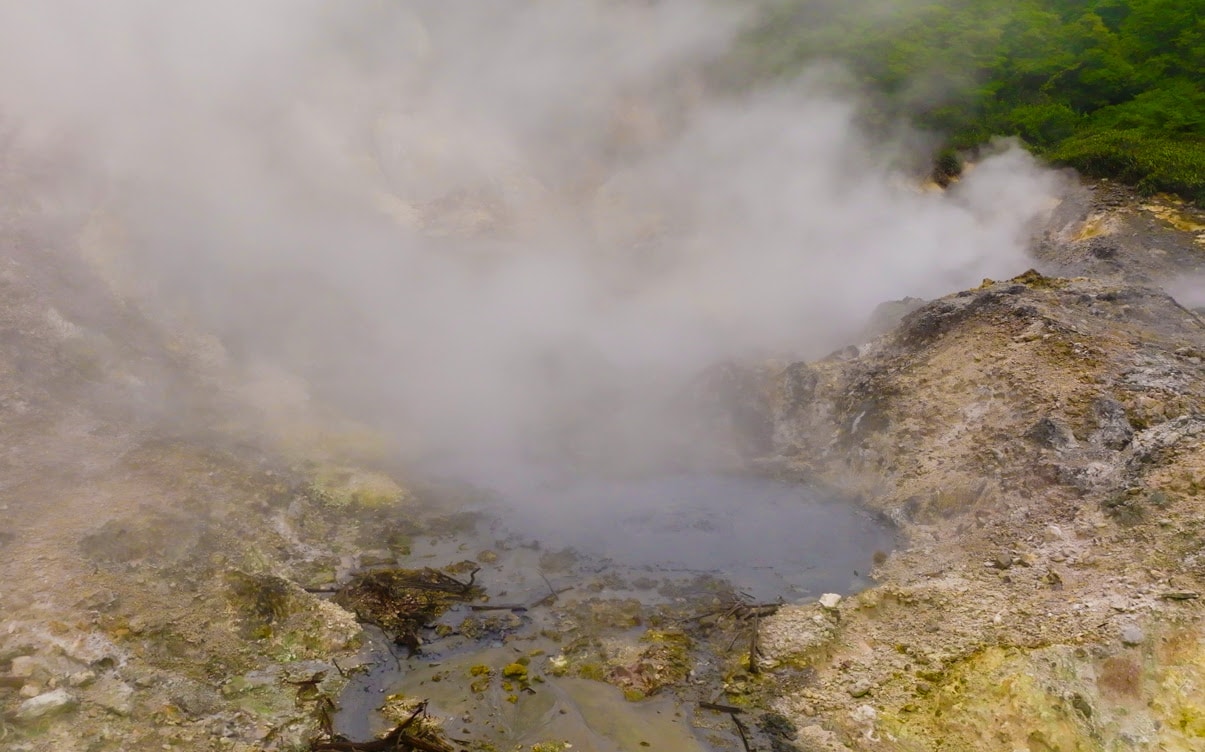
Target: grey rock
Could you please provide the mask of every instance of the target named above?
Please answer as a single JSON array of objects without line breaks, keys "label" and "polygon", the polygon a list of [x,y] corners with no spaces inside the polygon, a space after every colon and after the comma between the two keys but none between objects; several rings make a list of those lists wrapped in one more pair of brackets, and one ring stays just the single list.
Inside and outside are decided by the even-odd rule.
[{"label": "grey rock", "polygon": [[169,690],[169,696],[172,702],[187,714],[193,717],[199,717],[209,715],[218,711],[221,706],[221,697],[215,690],[195,682],[185,681],[176,682]]},{"label": "grey rock", "polygon": [[906,297],[899,300],[888,301],[878,305],[873,312],[862,334],[863,339],[869,340],[893,329],[901,323],[906,316],[926,305],[927,301],[923,299],[912,297]]},{"label": "grey rock", "polygon": [[1026,432],[1026,438],[1042,446],[1061,451],[1076,447],[1078,444],[1071,429],[1064,423],[1056,418],[1048,416],[1041,419]]},{"label": "grey rock", "polygon": [[1156,461],[1167,451],[1178,444],[1191,440],[1196,440],[1205,435],[1205,416],[1197,415],[1184,415],[1137,434],[1133,440],[1133,454],[1127,462],[1127,471],[1136,473],[1145,465]]},{"label": "grey rock", "polygon": [[811,405],[815,398],[815,394],[819,381],[819,376],[816,370],[806,363],[799,362],[789,365],[782,374],[783,405],[789,415],[798,415]]},{"label": "grey rock", "polygon": [[133,709],[133,702],[135,690],[129,685],[114,677],[105,677],[96,683],[87,696],[90,701],[117,715],[124,717],[130,715]]},{"label": "grey rock", "polygon": [[287,682],[302,682],[310,680],[317,676],[337,675],[337,670],[332,663],[315,660],[292,662],[283,666],[279,675]]},{"label": "grey rock", "polygon": [[56,713],[72,709],[77,703],[76,698],[64,689],[57,689],[26,700],[19,705],[15,715],[17,721],[28,722],[40,719]]},{"label": "grey rock", "polygon": [[1136,646],[1142,644],[1145,639],[1145,635],[1142,629],[1134,624],[1129,624],[1122,627],[1121,632],[1121,640],[1124,645],[1131,646]]},{"label": "grey rock", "polygon": [[848,691],[852,698],[860,698],[868,695],[873,687],[872,683],[867,679],[861,678],[856,680],[849,686]]},{"label": "grey rock", "polygon": [[1092,441],[1102,447],[1114,450],[1122,450],[1131,443],[1134,433],[1123,405],[1117,401],[1106,397],[1101,397],[1094,402],[1092,409],[1092,415],[1097,427],[1091,437]]}]

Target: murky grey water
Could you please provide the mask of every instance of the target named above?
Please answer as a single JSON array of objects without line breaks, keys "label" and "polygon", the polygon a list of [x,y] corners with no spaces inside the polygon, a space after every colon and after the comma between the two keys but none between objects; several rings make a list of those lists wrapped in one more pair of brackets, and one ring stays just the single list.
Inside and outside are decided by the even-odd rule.
[{"label": "murky grey water", "polygon": [[546,471],[495,478],[492,487],[497,497],[482,510],[499,516],[511,530],[548,548],[569,547],[615,567],[631,571],[708,573],[728,580],[735,588],[759,599],[800,599],[830,591],[848,593],[865,587],[875,552],[893,548],[893,531],[851,503],[825,498],[813,489],[756,476],[704,474],[680,474],[628,479],[582,479]]},{"label": "murky grey water", "polygon": [[[759,601],[808,599],[826,592],[850,593],[866,587],[875,552],[892,548],[893,530],[850,503],[826,498],[812,489],[760,477],[708,474],[678,474],[622,479],[589,478],[529,467],[519,472],[496,472],[469,479],[482,492],[465,510],[480,513],[474,529],[415,541],[409,566],[441,567],[490,549],[500,557],[483,569],[479,578],[496,602],[533,603],[547,593],[547,576],[555,586],[582,585],[595,576],[616,575],[615,582],[690,580],[706,574]],[[475,716],[474,732],[509,746],[557,737],[574,743],[574,749],[612,752],[649,747],[698,752],[714,748],[715,732],[705,744],[672,698],[627,704],[617,689],[603,683],[551,678],[539,700],[525,697],[515,706],[496,697],[471,697],[461,682],[431,681],[436,672],[465,675],[470,664],[513,661],[512,648],[491,637],[477,642],[455,636],[433,642],[413,659],[395,657],[382,639],[373,640],[370,671],[356,675],[341,699],[335,728],[352,739],[368,739],[388,728],[374,710],[388,694],[398,692],[430,698],[433,711],[450,718]],[[523,626],[514,633],[526,645],[556,653],[558,645],[541,637],[540,609],[522,613]],[[659,597],[654,587],[637,588],[628,584],[596,592],[596,596],[654,601]],[[569,551],[567,568],[544,572],[550,553]],[[465,617],[463,612],[448,615],[449,624]]]}]

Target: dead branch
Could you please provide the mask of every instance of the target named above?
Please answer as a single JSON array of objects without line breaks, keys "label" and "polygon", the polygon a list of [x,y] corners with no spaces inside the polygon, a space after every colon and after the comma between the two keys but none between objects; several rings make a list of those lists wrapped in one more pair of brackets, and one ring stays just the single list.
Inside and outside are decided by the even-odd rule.
[{"label": "dead branch", "polygon": [[452,748],[441,741],[419,737],[407,732],[408,728],[421,716],[425,716],[428,701],[424,701],[419,704],[408,718],[384,737],[370,742],[353,742],[342,740],[317,741],[311,744],[310,752],[411,752],[415,750],[419,752],[452,752]]},{"label": "dead branch", "polygon": [[752,752],[747,734],[747,730],[744,725],[736,714],[729,714],[737,729],[746,752]]},{"label": "dead branch", "polygon": [[756,675],[760,674],[760,669],[758,659],[759,648],[758,644],[759,632],[759,617],[755,615],[753,621],[751,632],[749,654],[749,669],[750,674]]}]

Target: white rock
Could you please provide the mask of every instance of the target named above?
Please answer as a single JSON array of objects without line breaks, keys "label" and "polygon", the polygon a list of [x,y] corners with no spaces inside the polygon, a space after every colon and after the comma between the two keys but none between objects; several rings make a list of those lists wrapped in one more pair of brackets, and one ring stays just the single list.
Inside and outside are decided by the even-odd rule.
[{"label": "white rock", "polygon": [[875,708],[869,705],[860,705],[850,713],[850,717],[855,723],[864,724],[873,724],[877,718],[877,712]]},{"label": "white rock", "polygon": [[842,599],[841,595],[834,593],[826,593],[819,598],[819,604],[824,608],[831,610],[836,609]]},{"label": "white rock", "polygon": [[74,696],[62,688],[33,697],[21,703],[16,712],[16,718],[20,721],[32,721],[75,706],[77,702]]}]

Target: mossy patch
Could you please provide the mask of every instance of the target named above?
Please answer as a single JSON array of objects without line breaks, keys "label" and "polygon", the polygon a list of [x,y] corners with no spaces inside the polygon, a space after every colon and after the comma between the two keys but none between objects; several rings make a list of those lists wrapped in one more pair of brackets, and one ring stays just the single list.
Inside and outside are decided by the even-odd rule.
[{"label": "mossy patch", "polygon": [[307,497],[327,508],[340,510],[351,509],[376,509],[395,506],[407,499],[407,492],[390,477],[383,474],[355,468],[336,466],[328,466],[317,469],[306,488]]},{"label": "mossy patch", "polygon": [[1062,278],[1050,277],[1045,276],[1033,269],[1030,269],[1009,281],[1018,284],[1022,284],[1036,290],[1056,290],[1064,288],[1069,284],[1068,280]]},{"label": "mossy patch", "polygon": [[940,686],[917,698],[904,715],[882,714],[880,718],[887,731],[905,743],[905,748],[927,748],[932,739],[943,739],[948,749],[1043,749],[1085,752],[1099,748],[1085,719],[1069,700],[1053,692],[1037,677],[1026,657],[1020,652],[991,647],[950,668]]},{"label": "mossy patch", "polygon": [[288,582],[276,576],[250,574],[239,571],[231,571],[226,574],[229,602],[239,617],[243,628],[243,636],[252,639],[265,639],[272,635],[274,626],[286,620],[294,611],[292,588]]}]

